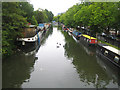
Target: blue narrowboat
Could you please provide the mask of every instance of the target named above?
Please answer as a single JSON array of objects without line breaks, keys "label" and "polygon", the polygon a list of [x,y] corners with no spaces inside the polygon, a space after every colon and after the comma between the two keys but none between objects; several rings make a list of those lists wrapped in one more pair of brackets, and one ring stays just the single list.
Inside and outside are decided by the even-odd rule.
[{"label": "blue narrowboat", "polygon": [[72,34],[78,41],[82,33],[75,30],[72,32]]}]

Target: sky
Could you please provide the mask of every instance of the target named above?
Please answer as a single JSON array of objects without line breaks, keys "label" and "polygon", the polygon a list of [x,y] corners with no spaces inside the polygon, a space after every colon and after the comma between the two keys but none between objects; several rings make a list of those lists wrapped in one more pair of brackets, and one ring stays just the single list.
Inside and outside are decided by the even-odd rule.
[{"label": "sky", "polygon": [[75,3],[80,3],[80,0],[30,0],[30,2],[33,6],[35,11],[36,10],[39,8],[46,9],[50,11],[52,11],[52,12],[55,16],[59,14],[57,13],[62,13],[66,11],[67,9],[68,11],[68,8],[72,7],[72,6],[77,4]]}]

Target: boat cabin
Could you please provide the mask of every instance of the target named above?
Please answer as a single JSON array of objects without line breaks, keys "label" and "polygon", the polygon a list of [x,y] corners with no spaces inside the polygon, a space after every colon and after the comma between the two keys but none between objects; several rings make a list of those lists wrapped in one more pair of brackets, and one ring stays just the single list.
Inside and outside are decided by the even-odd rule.
[{"label": "boat cabin", "polygon": [[35,36],[36,32],[37,28],[36,30],[37,26],[35,25],[30,25],[26,28],[24,28],[22,33],[22,35],[23,33],[22,38],[27,38]]},{"label": "boat cabin", "polygon": [[110,46],[98,44],[97,48],[99,53],[100,54],[104,57],[115,65],[119,67],[120,69],[120,50],[117,49]]},{"label": "boat cabin", "polygon": [[90,36],[85,34],[81,34],[81,38],[89,44],[97,44],[98,42],[96,38]]},{"label": "boat cabin", "polygon": [[75,30],[72,32],[72,33],[75,38],[78,39],[80,38],[81,34],[82,33]]}]

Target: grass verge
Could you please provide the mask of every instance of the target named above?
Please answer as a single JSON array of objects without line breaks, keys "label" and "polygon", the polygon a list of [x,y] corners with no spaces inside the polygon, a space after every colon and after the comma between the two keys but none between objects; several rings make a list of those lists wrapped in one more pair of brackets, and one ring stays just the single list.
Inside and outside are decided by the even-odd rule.
[{"label": "grass verge", "polygon": [[118,48],[118,47],[111,44],[104,41],[98,40],[98,42],[100,42],[104,44],[108,45],[117,49],[120,50],[120,48]]}]

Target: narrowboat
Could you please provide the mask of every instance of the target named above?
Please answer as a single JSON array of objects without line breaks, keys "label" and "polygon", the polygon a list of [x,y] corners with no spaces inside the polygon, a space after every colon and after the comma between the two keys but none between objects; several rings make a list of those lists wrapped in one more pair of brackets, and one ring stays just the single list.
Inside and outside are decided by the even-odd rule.
[{"label": "narrowboat", "polygon": [[89,56],[93,56],[95,54],[96,48],[97,47],[93,48],[95,47],[89,47],[85,45],[83,44],[85,43],[79,43],[83,48]]},{"label": "narrowboat", "polygon": [[[36,25],[29,25],[29,27],[24,29],[22,33],[22,37],[18,37],[17,40],[19,45],[25,46],[31,46],[32,44],[32,46],[36,44],[37,40],[40,44],[40,41],[43,31],[40,31],[39,28],[38,30]],[[29,44],[30,45],[28,45],[28,44]]]},{"label": "narrowboat", "polygon": [[107,45],[104,45],[100,43],[97,45],[97,50],[96,51],[97,55],[104,58],[109,61],[114,65],[120,68],[120,50],[117,49]]},{"label": "narrowboat", "polygon": [[96,38],[90,36],[85,34],[81,34],[80,40],[83,41],[89,45],[96,45],[98,42]]},{"label": "narrowboat", "polygon": [[37,29],[41,29],[41,31],[44,27],[44,24],[42,23],[40,23],[37,27]]},{"label": "narrowboat", "polygon": [[64,25],[63,24],[62,29],[64,32],[68,32],[70,30]]},{"label": "narrowboat", "polygon": [[68,32],[70,30],[67,28],[62,29],[65,31],[63,32]]},{"label": "narrowboat", "polygon": [[75,30],[73,32],[72,30],[72,34],[78,41],[81,35],[81,32],[79,32]]}]

